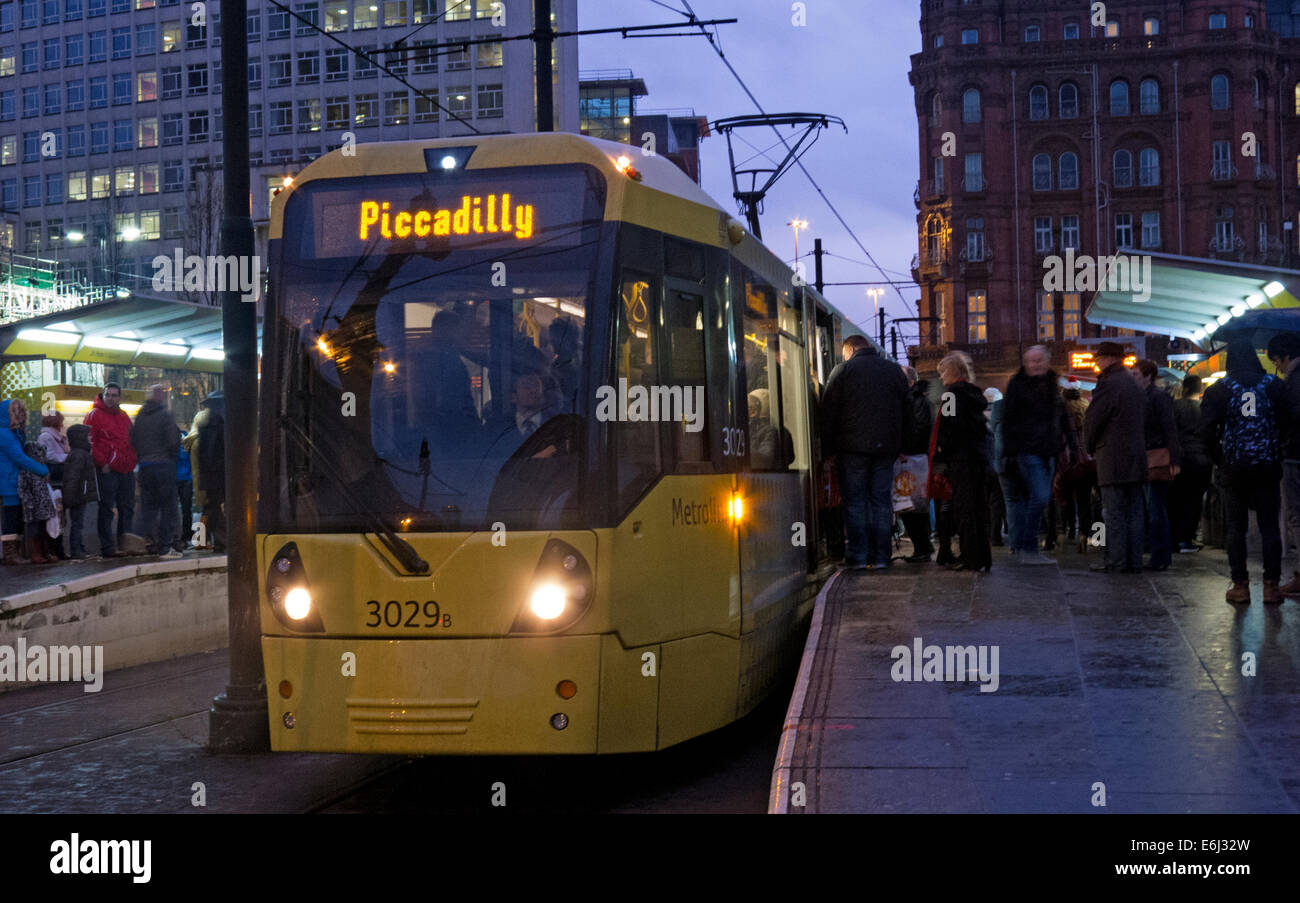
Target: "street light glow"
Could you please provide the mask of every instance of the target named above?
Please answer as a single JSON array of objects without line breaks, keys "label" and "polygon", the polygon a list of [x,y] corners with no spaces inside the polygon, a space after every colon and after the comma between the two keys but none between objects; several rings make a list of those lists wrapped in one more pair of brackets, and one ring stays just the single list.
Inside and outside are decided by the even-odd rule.
[{"label": "street light glow", "polygon": [[137,240],[141,236],[141,231],[138,227],[131,225],[123,228],[121,232],[122,239],[129,242]]},{"label": "street light glow", "polygon": [[85,236],[83,232],[77,230],[73,230],[66,233],[65,238],[70,242],[79,242],[84,240]]}]

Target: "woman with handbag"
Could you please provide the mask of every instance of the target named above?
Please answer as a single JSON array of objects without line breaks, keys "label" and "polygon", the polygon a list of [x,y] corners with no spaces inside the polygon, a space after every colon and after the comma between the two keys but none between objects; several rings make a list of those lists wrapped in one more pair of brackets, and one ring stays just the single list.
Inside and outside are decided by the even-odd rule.
[{"label": "woman with handbag", "polygon": [[961,548],[959,562],[950,569],[965,571],[989,571],[992,560],[987,512],[987,487],[991,454],[991,435],[988,420],[983,415],[988,403],[981,390],[973,384],[974,372],[969,355],[954,351],[941,360],[938,369],[945,390],[941,398],[934,441],[933,463],[944,465],[945,473],[936,479],[935,468],[931,469],[932,498],[940,497],[945,492],[938,479],[948,482]]},{"label": "woman with handbag", "polygon": [[1172,398],[1158,386],[1159,368],[1153,361],[1141,360],[1133,372],[1135,379],[1146,394],[1145,445],[1147,450],[1148,480],[1145,490],[1147,510],[1147,530],[1150,558],[1148,570],[1166,570],[1172,562],[1172,531],[1168,510],[1169,491],[1173,480],[1179,474],[1181,462],[1181,449]]}]

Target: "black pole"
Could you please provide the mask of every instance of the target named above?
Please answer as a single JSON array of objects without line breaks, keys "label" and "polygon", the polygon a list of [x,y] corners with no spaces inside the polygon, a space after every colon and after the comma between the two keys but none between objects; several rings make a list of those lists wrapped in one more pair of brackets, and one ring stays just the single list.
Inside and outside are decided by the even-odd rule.
[{"label": "black pole", "polygon": [[886,316],[885,310],[883,308],[878,312],[879,324],[879,344],[882,350],[884,349],[886,332],[885,330]]},{"label": "black pole", "polygon": [[550,18],[551,10],[551,0],[534,0],[535,13],[534,42],[536,57],[537,127],[538,132],[554,132],[554,110],[552,65],[553,31]]},{"label": "black pole", "polygon": [[[257,442],[256,429],[258,360],[256,342],[257,303],[244,301],[237,284],[221,294],[224,362],[226,495],[225,504],[230,653],[230,676],[225,692],[213,700],[209,724],[209,749],[214,752],[253,752],[269,749],[269,725],[261,649],[255,545],[255,518]],[[223,210],[219,241],[221,254],[239,261],[241,274],[246,261],[256,261],[253,229],[249,206],[250,193],[246,22],[247,0],[223,0],[221,57],[225,78],[223,110]],[[252,270],[260,281],[259,265]]]},{"label": "black pole", "polygon": [[891,355],[896,362],[898,359],[898,333],[896,325],[890,328],[891,348]]},{"label": "black pole", "polygon": [[815,288],[819,294],[824,294],[823,261],[823,255],[824,253],[821,239],[817,238],[814,242],[815,272]]}]

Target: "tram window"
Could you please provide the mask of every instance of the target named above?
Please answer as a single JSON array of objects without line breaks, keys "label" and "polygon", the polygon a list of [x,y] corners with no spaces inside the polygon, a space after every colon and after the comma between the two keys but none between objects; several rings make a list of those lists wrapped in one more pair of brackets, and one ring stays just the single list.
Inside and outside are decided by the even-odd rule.
[{"label": "tram window", "polygon": [[[648,392],[658,384],[658,365],[654,350],[652,325],[657,319],[656,291],[651,277],[626,272],[621,281],[615,365],[616,379],[629,390],[640,385]],[[660,425],[656,422],[619,419],[611,424],[616,465],[618,505],[620,511],[626,511],[661,473]]]},{"label": "tram window", "polygon": [[745,369],[745,390],[748,402],[748,446],[750,466],[754,470],[785,470],[792,459],[792,442],[782,424],[782,395],[780,382],[783,375],[782,359],[784,354],[779,337],[777,313],[778,302],[775,290],[750,272],[744,271],[742,287],[744,292],[743,331]]},{"label": "tram window", "polygon": [[680,408],[672,412],[678,464],[709,462],[708,427],[704,401],[706,394],[706,346],[703,296],[669,289],[666,300],[665,326],[669,344],[670,364],[669,395],[672,405],[678,405],[675,390],[680,387]]},{"label": "tram window", "polygon": [[703,247],[666,236],[664,236],[664,246],[665,274],[670,277],[675,277],[699,283],[705,280],[705,252]]}]

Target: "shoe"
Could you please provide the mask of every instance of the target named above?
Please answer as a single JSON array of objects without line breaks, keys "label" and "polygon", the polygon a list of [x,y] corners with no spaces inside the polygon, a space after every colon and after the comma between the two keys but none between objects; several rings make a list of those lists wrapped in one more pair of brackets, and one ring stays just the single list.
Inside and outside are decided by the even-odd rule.
[{"label": "shoe", "polygon": [[907,563],[929,563],[931,559],[930,553],[914,553],[914,554],[903,559]]},{"label": "shoe", "polygon": [[1297,571],[1289,582],[1280,587],[1281,593],[1286,596],[1300,597],[1300,571]]},{"label": "shoe", "polygon": [[1251,600],[1249,582],[1234,582],[1232,586],[1228,589],[1225,595],[1225,601],[1232,604],[1249,604]]},{"label": "shoe", "polygon": [[[1179,549],[1180,554],[1197,553],[1204,547],[1194,542],[1184,542]],[[1297,579],[1300,579],[1300,573],[1297,574]]]},{"label": "shoe", "polygon": [[1085,554],[1087,551],[1087,538],[1080,534],[1077,538],[1077,550],[1079,554]]},{"label": "shoe", "polygon": [[181,559],[185,556],[180,552],[174,549],[169,549],[166,553],[156,556],[161,560],[174,560]]},{"label": "shoe", "polygon": [[1053,565],[1058,564],[1056,560],[1039,552],[1025,552],[1017,557],[1017,563],[1024,565]]},{"label": "shoe", "polygon": [[1280,589],[1278,581],[1273,581],[1265,580],[1263,583],[1263,591],[1262,600],[1265,605],[1275,604],[1282,604],[1284,601],[1284,596]]},{"label": "shoe", "polygon": [[1093,572],[1113,574],[1119,572],[1119,568],[1113,565],[1101,563],[1089,565],[1089,570]]}]

